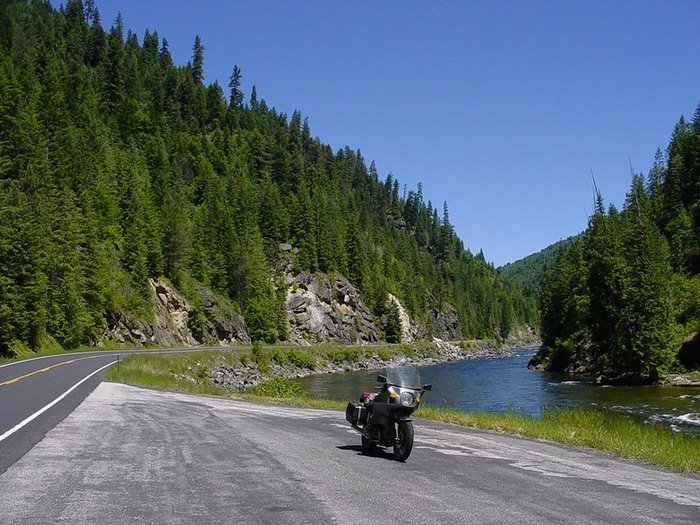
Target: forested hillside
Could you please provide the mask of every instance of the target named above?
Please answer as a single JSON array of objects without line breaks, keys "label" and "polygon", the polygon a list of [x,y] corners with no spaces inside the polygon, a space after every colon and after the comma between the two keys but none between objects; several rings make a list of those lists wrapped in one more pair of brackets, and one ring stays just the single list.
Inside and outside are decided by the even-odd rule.
[{"label": "forested hillside", "polygon": [[606,209],[599,193],[586,232],[559,256],[554,266],[543,278],[541,294],[541,333],[545,349],[541,357],[549,360],[549,368],[559,370],[569,367],[643,381],[653,381],[671,369],[700,367],[700,182],[700,105],[691,123],[682,118],[676,125],[665,153],[657,152],[655,164],[647,175],[634,174],[622,212],[611,206]]},{"label": "forested hillside", "polygon": [[24,346],[34,349],[57,344],[67,349],[100,341],[107,328],[121,319],[152,316],[150,277],[164,277],[199,310],[188,319],[194,334],[203,321],[202,294],[212,293],[244,317],[252,339],[285,340],[284,287],[280,281],[281,243],[293,246],[293,270],[343,275],[359,288],[362,298],[376,316],[386,313],[388,291],[397,296],[413,318],[428,325],[428,310],[455,307],[462,337],[506,336],[513,326],[535,322],[536,305],[480,258],[468,253],[450,225],[448,207],[425,202],[421,188],[406,192],[392,175],[381,176],[374,163],[367,164],[360,151],[346,147],[336,152],[312,134],[309,123],[298,111],[289,116],[273,109],[253,87],[250,94],[241,92],[242,71],[233,64],[229,85],[204,84],[205,44],[195,35],[190,63],[174,65],[166,40],[153,30],[140,37],[123,27],[120,17],[105,29],[94,1],[71,0],[58,12],[45,1],[4,1],[0,6],[0,353]]},{"label": "forested hillside", "polygon": [[567,248],[573,241],[575,237],[569,237],[553,244],[536,253],[527,256],[521,259],[507,264],[497,269],[500,273],[518,285],[528,297],[537,297],[539,293],[542,276],[546,268],[551,267],[559,253]]}]

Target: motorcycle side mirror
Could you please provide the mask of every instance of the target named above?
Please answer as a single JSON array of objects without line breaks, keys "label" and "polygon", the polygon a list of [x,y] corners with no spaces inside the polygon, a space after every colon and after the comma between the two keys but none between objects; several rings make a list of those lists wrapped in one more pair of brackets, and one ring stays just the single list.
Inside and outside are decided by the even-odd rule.
[{"label": "motorcycle side mirror", "polygon": [[379,382],[381,383],[385,383],[387,382],[387,378],[386,377],[382,375],[378,375],[376,379],[378,383]]},{"label": "motorcycle side mirror", "polygon": [[432,384],[428,384],[423,386],[423,390],[427,391],[431,391],[432,389]]}]

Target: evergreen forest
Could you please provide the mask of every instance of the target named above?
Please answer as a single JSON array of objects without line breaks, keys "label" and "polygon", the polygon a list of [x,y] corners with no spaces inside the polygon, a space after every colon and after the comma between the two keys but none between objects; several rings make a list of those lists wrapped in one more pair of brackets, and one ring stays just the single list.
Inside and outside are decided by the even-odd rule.
[{"label": "evergreen forest", "polygon": [[562,251],[543,277],[540,296],[542,351],[539,357],[547,359],[551,370],[579,369],[635,382],[654,382],[666,372],[700,368],[700,189],[700,105],[690,123],[682,117],[674,127],[666,152],[657,151],[654,163],[648,174],[634,173],[622,211],[611,205],[606,208],[598,190],[587,230]]},{"label": "evergreen forest", "polygon": [[545,268],[551,267],[559,253],[570,245],[574,241],[574,236],[561,240],[537,252],[498,268],[500,273],[518,285],[528,297],[538,297],[542,278]]},{"label": "evergreen forest", "polygon": [[[280,277],[280,245],[294,246],[293,270],[345,276],[358,288],[365,304],[378,316],[386,313],[388,292],[396,295],[414,319],[428,324],[428,310],[454,307],[463,338],[505,337],[516,327],[538,324],[536,304],[483,259],[467,251],[450,223],[448,206],[424,201],[422,186],[408,190],[391,174],[381,176],[374,162],[367,163],[359,149],[343,148],[335,151],[312,134],[309,123],[298,110],[289,115],[272,108],[253,87],[248,94],[242,91],[243,72],[233,63],[228,84],[204,83],[205,43],[194,35],[190,62],[174,65],[166,40],[153,30],[139,36],[124,27],[120,16],[104,26],[94,1],[69,0],[57,11],[45,0],[6,0],[0,3],[0,356],[19,349],[71,348],[98,343],[106,328],[121,318],[152,316],[150,277],[164,277],[195,306],[201,303],[198,291],[205,287],[243,315],[252,340],[285,341],[284,287]],[[647,238],[649,251],[664,231],[667,247],[656,253],[648,278],[665,278],[671,267],[684,277],[697,269],[698,209],[697,127],[681,126],[674,141],[680,160],[672,172],[660,166],[651,192],[639,190],[640,216],[596,213],[591,228],[620,231],[614,241],[602,233],[596,237],[612,251],[626,242],[627,229]],[[686,137],[695,137],[695,189],[686,188]],[[679,176],[678,194],[671,195],[670,172]],[[632,261],[620,265],[633,276]],[[657,295],[664,309],[671,297]],[[682,199],[680,208],[668,203],[670,198]],[[202,318],[191,316],[193,332]],[[681,238],[667,235],[682,226]],[[664,331],[673,319],[664,317]]]}]

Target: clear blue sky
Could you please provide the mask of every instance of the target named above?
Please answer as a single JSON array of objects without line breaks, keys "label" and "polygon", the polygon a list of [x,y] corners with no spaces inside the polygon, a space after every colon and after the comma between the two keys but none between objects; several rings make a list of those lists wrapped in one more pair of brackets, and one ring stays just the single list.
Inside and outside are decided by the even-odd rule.
[{"label": "clear blue sky", "polygon": [[288,115],[298,108],[309,120],[313,134],[336,149],[346,146],[361,150],[368,164],[375,159],[381,178],[391,172],[410,189],[423,182],[424,196],[440,209],[446,200],[456,232],[474,254],[482,248],[487,259],[500,266],[585,229],[593,200],[591,169],[606,202],[621,205],[630,182],[630,161],[636,171],[648,172],[657,148],[665,149],[675,123],[683,113],[690,120],[700,99],[700,1],[672,1],[348,1],[96,0],[106,29],[121,10],[125,25],[141,38],[147,27],[167,39],[176,65],[189,61],[195,34],[202,36],[206,83],[216,80],[226,88],[233,64],[241,67],[246,100],[254,83],[259,97]]}]

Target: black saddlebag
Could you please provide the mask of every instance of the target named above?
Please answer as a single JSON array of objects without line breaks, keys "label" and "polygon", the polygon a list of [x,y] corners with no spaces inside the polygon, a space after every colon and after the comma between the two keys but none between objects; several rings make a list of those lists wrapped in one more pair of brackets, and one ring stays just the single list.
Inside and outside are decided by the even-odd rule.
[{"label": "black saddlebag", "polygon": [[354,425],[365,425],[367,420],[367,408],[359,403],[349,402],[346,408],[346,420]]}]

